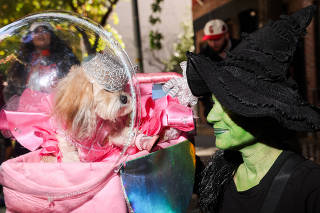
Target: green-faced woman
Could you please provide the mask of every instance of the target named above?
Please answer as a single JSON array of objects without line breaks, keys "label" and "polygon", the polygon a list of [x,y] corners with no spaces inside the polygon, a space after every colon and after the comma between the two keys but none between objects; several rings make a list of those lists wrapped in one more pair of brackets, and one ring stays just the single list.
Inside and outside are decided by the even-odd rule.
[{"label": "green-faced woman", "polygon": [[227,54],[227,58],[220,62],[214,62],[204,56],[188,53],[186,76],[188,86],[192,94],[196,96],[201,96],[209,93],[213,94],[214,106],[206,119],[213,125],[216,138],[216,145],[219,149],[208,163],[202,174],[202,178],[199,184],[201,207],[209,212],[230,213],[260,213],[284,212],[297,213],[306,212],[310,213],[320,212],[320,166],[300,156],[297,152],[297,132],[311,132],[320,130],[320,109],[307,103],[301,96],[296,83],[289,75],[289,67],[298,44],[312,19],[315,9],[315,5],[302,9],[289,16],[283,16],[278,21],[270,22],[256,32],[243,36],[241,43]]}]

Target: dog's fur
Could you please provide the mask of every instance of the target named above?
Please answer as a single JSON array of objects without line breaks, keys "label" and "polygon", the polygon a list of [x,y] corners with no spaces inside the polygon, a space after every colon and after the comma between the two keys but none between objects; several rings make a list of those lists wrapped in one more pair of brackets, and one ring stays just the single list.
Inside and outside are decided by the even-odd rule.
[{"label": "dog's fur", "polygon": [[[91,137],[98,127],[97,122],[99,118],[109,121],[114,124],[114,131],[110,132],[104,141],[100,141],[100,145],[104,146],[107,141],[112,141],[112,144],[119,146],[123,146],[129,131],[129,127],[119,128],[116,123],[118,118],[128,115],[132,111],[131,102],[131,96],[124,91],[112,92],[105,91],[102,86],[95,83],[91,83],[88,78],[82,67],[75,65],[70,70],[67,76],[58,83],[55,96],[54,107],[54,115],[62,124],[67,134],[72,136],[79,140]],[[79,161],[78,153],[75,147],[63,137],[58,135],[59,147],[62,154],[62,162],[75,161]],[[50,161],[46,157],[43,161]]]}]

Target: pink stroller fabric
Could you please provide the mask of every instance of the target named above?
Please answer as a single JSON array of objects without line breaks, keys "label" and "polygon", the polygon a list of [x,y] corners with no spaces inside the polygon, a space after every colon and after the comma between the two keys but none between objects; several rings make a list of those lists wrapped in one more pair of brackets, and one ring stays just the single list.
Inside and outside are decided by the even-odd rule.
[{"label": "pink stroller fabric", "polygon": [[[1,169],[0,181],[4,186],[4,192],[7,212],[17,212],[22,213],[39,212],[43,213],[56,212],[67,213],[65,212],[80,213],[86,213],[90,212],[95,213],[106,212],[123,213],[127,212],[126,203],[120,179],[119,174],[112,171],[117,168],[112,160],[103,162],[85,163],[46,163],[40,162],[39,151],[35,151],[14,159],[9,160],[2,164]],[[146,150],[133,155],[129,156],[128,160],[136,158],[148,154]],[[177,140],[172,141],[172,145],[187,139],[181,137]]]},{"label": "pink stroller fabric", "polygon": [[60,164],[40,162],[38,150],[3,163],[1,174],[2,174],[1,181],[4,186],[5,201],[8,212],[65,212],[102,212],[107,211],[122,212],[126,212],[126,205],[124,201],[120,180],[118,175],[110,170],[114,169],[112,162],[90,163],[68,163]]}]

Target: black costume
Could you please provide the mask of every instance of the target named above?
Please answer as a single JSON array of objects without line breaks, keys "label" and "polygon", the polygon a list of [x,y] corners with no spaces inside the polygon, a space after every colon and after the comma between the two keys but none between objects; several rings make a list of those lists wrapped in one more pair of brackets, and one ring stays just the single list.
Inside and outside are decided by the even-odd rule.
[{"label": "black costume", "polygon": [[[303,99],[298,90],[296,82],[289,75],[288,70],[298,43],[305,33],[307,27],[311,21],[315,10],[315,5],[300,10],[290,16],[281,16],[280,20],[273,22],[269,22],[266,26],[251,34],[243,36],[243,40],[228,54],[226,59],[217,63],[204,56],[188,53],[187,71],[186,71],[189,88],[194,95],[199,96],[209,93],[213,93],[222,106],[226,109],[232,120],[247,131],[254,134],[259,142],[285,150],[297,131],[320,131],[320,108],[311,105]],[[278,173],[290,160],[286,158],[286,151],[281,155],[258,185],[244,192],[237,192],[233,181],[233,177],[238,166],[243,162],[239,152],[228,150],[216,152],[202,173],[203,177],[200,183],[200,206],[212,212],[236,212],[241,213],[260,212],[259,208],[267,202],[264,195],[270,188],[270,183],[275,181],[274,176],[278,177]],[[286,176],[288,179],[279,201],[269,208],[275,207],[275,211],[267,212],[320,212],[320,166],[307,160],[299,165]]]},{"label": "black costume", "polygon": [[[282,212],[299,213],[305,212],[310,213],[318,213],[320,209],[320,166],[308,160],[303,161],[305,162],[300,163],[291,176],[282,194],[278,205],[275,212],[284,213]],[[271,184],[276,175],[279,171],[283,163],[287,160],[289,152],[284,151],[278,158],[268,172],[263,178],[258,185],[245,191],[238,192],[233,180],[227,183],[224,188],[224,197],[220,206],[219,213],[233,213],[237,212],[256,213],[260,210],[265,199]]]}]

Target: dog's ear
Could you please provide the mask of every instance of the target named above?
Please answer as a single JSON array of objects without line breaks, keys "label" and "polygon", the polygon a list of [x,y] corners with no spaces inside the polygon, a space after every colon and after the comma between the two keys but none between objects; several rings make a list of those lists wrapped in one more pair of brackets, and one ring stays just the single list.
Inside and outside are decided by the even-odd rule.
[{"label": "dog's ear", "polygon": [[71,69],[67,76],[59,82],[56,89],[54,111],[55,115],[65,128],[70,133],[78,138],[81,138],[91,136],[96,127],[96,117],[94,109],[93,92],[92,84],[88,80],[81,66],[75,65]]}]

